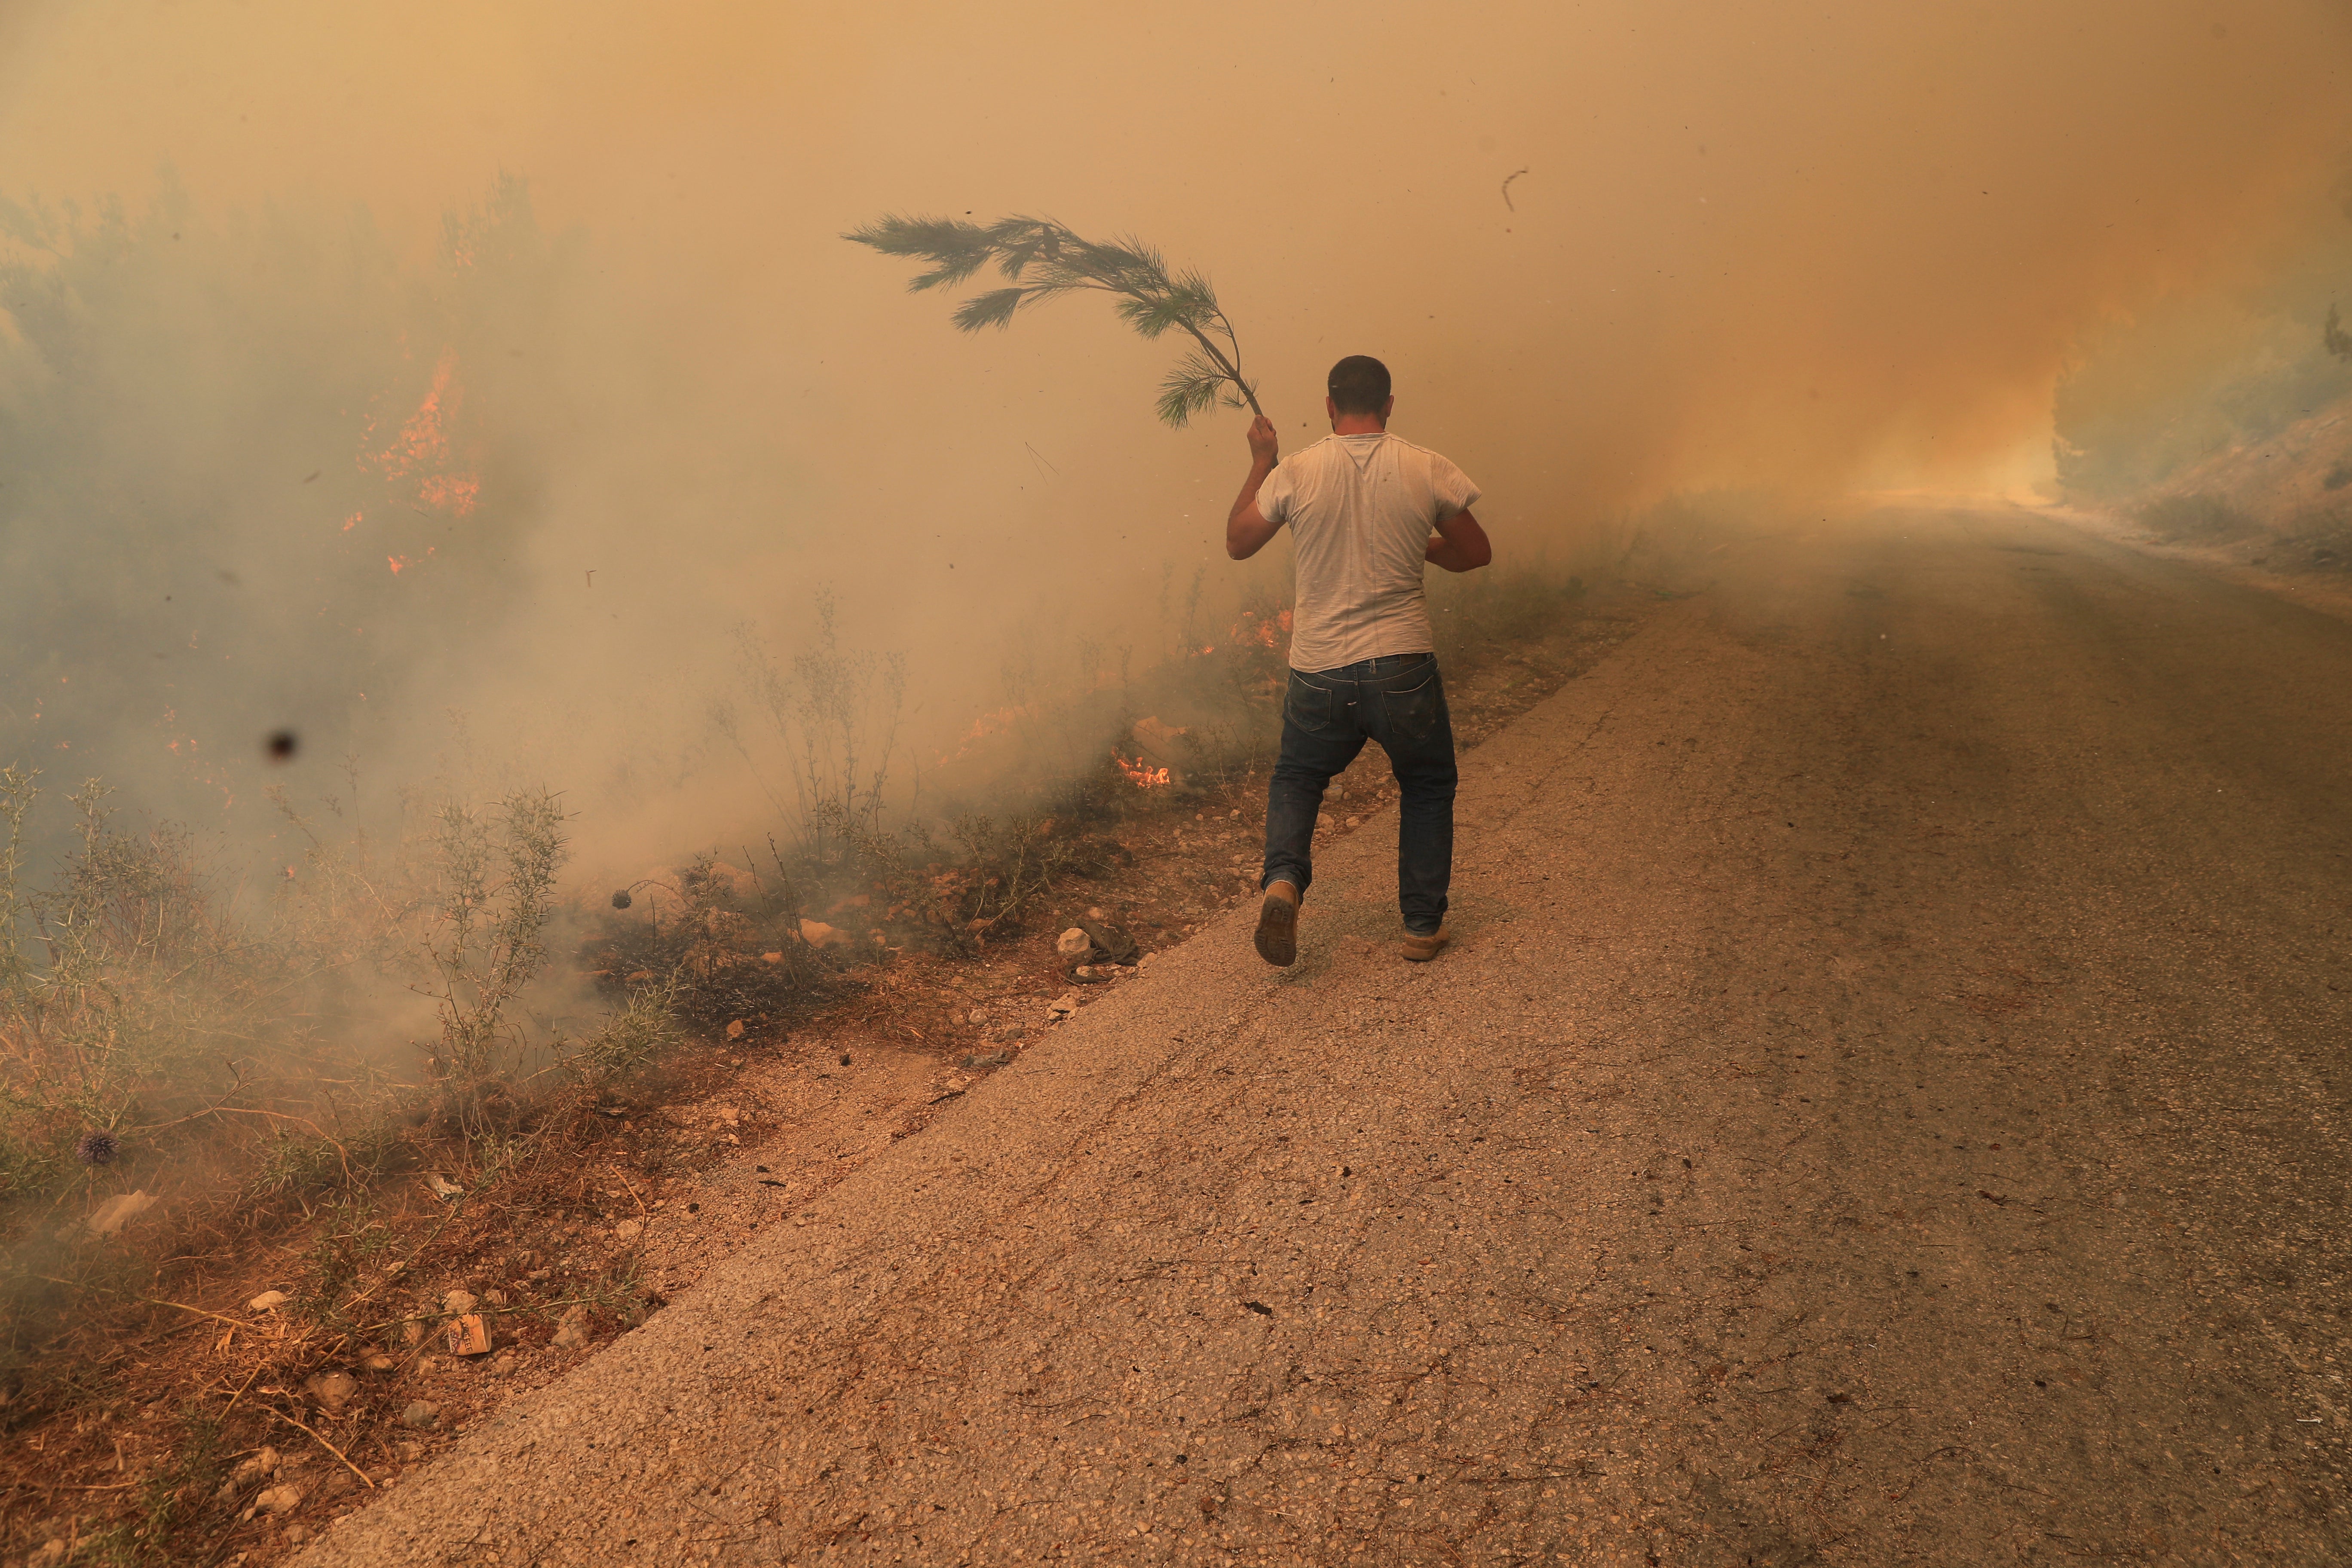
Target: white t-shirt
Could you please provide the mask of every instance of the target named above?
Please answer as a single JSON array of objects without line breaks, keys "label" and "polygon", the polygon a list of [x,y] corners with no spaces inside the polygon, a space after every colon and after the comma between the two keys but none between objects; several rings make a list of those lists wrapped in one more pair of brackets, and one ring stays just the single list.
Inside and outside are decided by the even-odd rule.
[{"label": "white t-shirt", "polygon": [[1384,432],[1329,437],[1284,458],[1260,487],[1255,504],[1267,521],[1292,529],[1296,579],[1290,666],[1307,672],[1331,669],[1381,656],[1434,651],[1423,586],[1426,545],[1436,522],[1467,510],[1482,493],[1449,459]]}]

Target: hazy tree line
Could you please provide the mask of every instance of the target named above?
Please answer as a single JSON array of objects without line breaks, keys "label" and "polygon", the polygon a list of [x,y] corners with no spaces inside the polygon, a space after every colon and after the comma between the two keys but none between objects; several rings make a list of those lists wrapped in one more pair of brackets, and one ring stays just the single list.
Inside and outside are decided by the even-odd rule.
[{"label": "hazy tree line", "polygon": [[2227,447],[2260,441],[2352,392],[2352,363],[2339,310],[2352,300],[2352,175],[2348,175],[2336,205],[2314,215],[2308,228],[2278,254],[2258,280],[2226,290],[2199,289],[2130,319],[2116,320],[2079,345],[2079,360],[2057,387],[2054,405],[2058,479],[2069,492],[2090,499],[2122,499]]}]

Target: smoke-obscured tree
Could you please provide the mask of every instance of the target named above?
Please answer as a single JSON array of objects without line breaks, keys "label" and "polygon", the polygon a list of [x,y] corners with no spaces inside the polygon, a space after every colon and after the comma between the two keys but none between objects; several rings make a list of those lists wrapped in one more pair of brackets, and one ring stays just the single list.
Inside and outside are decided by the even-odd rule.
[{"label": "smoke-obscured tree", "polygon": [[2322,331],[2322,343],[2326,352],[2339,360],[2352,361],[2352,334],[2344,330],[2337,307],[2332,303],[2328,307]]},{"label": "smoke-obscured tree", "polygon": [[911,292],[960,285],[992,264],[1007,284],[970,297],[953,311],[952,323],[965,332],[1008,325],[1019,310],[1082,290],[1111,295],[1117,314],[1149,340],[1176,330],[1193,342],[1163,379],[1156,410],[1162,420],[1180,429],[1195,415],[1217,405],[1264,414],[1243,372],[1236,334],[1203,274],[1191,268],[1171,272],[1158,250],[1130,237],[1106,243],[1089,242],[1054,220],[1013,216],[985,226],[959,220],[890,215],[842,237],[889,256],[918,259],[929,265],[908,284]]},{"label": "smoke-obscured tree", "polygon": [[[464,659],[517,591],[539,460],[525,430],[562,398],[548,385],[547,319],[569,260],[534,221],[522,182],[502,179],[478,205],[448,220],[440,256],[420,267],[358,211],[294,200],[244,213],[207,212],[170,175],[144,205],[0,199],[0,761],[107,775],[139,809],[213,825],[232,800],[274,826],[257,784],[268,776],[337,786],[336,761],[401,711],[436,712],[451,699],[416,672]],[[281,727],[299,736],[293,771],[273,773],[262,738]]]}]

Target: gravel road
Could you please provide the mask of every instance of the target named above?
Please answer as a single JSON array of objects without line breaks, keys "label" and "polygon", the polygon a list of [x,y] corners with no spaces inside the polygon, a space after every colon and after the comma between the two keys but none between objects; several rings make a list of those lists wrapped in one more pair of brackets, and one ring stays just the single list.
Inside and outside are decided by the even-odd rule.
[{"label": "gravel road", "polygon": [[1913,510],[1724,548],[1705,587],[1466,760],[1454,950],[1425,968],[1396,960],[1389,821],[1326,855],[1292,972],[1262,966],[1238,912],[1172,952],[830,1193],[775,1220],[683,1297],[564,1381],[521,1398],[307,1549],[305,1564],[1069,1562],[1656,1564],[2324,1563],[2352,1558],[2346,1461],[2352,883],[2352,626],[2020,512]]}]

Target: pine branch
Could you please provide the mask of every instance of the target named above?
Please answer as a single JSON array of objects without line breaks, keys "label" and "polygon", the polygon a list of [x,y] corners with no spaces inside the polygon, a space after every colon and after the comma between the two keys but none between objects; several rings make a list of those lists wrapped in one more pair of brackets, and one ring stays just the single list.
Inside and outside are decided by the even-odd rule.
[{"label": "pine branch", "polygon": [[842,237],[886,254],[929,264],[908,285],[912,292],[966,282],[992,262],[1007,285],[964,299],[950,318],[961,331],[1005,327],[1024,306],[1082,289],[1109,293],[1118,316],[1149,341],[1179,330],[1196,344],[1164,378],[1157,405],[1160,419],[1181,429],[1192,416],[1220,404],[1261,413],[1253,386],[1241,374],[1237,338],[1205,275],[1192,269],[1171,275],[1160,252],[1131,236],[1103,243],[1087,241],[1052,219],[1013,216],[985,226],[950,219],[891,214]]}]

